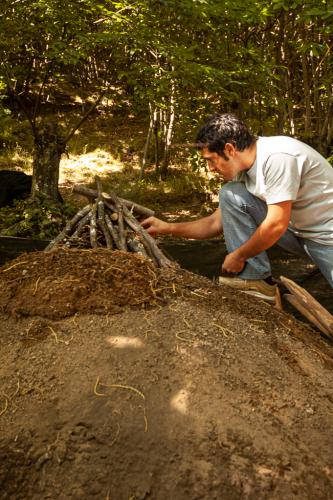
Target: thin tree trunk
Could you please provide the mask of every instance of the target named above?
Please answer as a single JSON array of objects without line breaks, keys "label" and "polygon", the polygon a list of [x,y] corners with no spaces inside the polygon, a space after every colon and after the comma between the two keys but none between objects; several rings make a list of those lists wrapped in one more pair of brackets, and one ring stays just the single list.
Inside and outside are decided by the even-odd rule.
[{"label": "thin tree trunk", "polygon": [[159,119],[158,121],[159,114],[157,110],[155,110],[154,113],[154,135],[155,163],[155,169],[158,170],[159,166],[160,156],[159,137]]},{"label": "thin tree trunk", "polygon": [[152,106],[150,102],[149,105],[150,117],[150,121],[146,140],[143,155],[139,178],[142,179],[143,177],[147,162],[147,158],[150,144],[155,124],[155,115],[156,117],[155,111]]},{"label": "thin tree trunk", "polygon": [[163,180],[167,175],[168,168],[170,159],[170,148],[172,140],[174,123],[175,117],[175,85],[173,81],[172,83],[170,100],[169,117],[168,124],[166,127],[163,161],[161,171],[161,176]]}]

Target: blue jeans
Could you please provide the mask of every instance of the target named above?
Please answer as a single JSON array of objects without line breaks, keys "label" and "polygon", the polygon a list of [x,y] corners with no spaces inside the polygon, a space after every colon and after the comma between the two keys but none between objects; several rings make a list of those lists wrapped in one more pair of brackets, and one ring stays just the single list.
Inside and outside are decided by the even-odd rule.
[{"label": "blue jeans", "polygon": [[[223,227],[226,246],[229,253],[235,250],[248,240],[267,215],[267,207],[266,203],[248,192],[244,183],[238,182],[229,182],[220,190],[219,197],[219,201],[222,214]],[[333,246],[329,245],[324,245],[309,239],[297,237],[288,229],[279,240],[277,244],[286,250],[298,254],[307,254],[310,258],[318,267],[333,289]],[[247,260],[247,263],[243,270],[238,276],[243,279],[262,279],[271,276],[271,266],[266,252],[263,252]]]}]

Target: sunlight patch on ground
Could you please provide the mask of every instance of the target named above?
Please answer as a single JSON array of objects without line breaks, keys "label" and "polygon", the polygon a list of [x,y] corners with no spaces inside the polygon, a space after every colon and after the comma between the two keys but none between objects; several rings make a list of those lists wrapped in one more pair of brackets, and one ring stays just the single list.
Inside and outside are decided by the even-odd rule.
[{"label": "sunlight patch on ground", "polygon": [[68,183],[68,182],[75,183],[92,179],[96,175],[100,175],[102,176],[111,173],[122,171],[124,167],[123,163],[113,157],[112,154],[104,150],[96,149],[95,151],[79,155],[69,155],[69,157],[64,155],[61,160],[60,167],[60,174],[59,183],[60,185]]},{"label": "sunlight patch on ground", "polygon": [[113,347],[118,348],[140,348],[144,347],[144,344],[141,339],[135,337],[115,336],[111,336],[107,338],[107,342]]},{"label": "sunlight patch on ground", "polygon": [[181,389],[171,400],[170,404],[173,409],[184,415],[187,414],[188,410],[188,400],[189,394],[188,390],[184,389]]}]

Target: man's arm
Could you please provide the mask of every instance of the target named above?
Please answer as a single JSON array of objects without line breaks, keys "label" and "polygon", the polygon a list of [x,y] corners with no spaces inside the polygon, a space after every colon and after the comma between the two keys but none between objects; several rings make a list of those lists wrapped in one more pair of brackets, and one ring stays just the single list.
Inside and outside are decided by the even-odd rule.
[{"label": "man's arm", "polygon": [[233,273],[238,273],[242,271],[248,259],[255,256],[269,248],[277,242],[287,229],[290,220],[292,201],[285,201],[268,206],[267,216],[249,240],[242,245],[237,249],[226,256],[222,266],[222,271]]},{"label": "man's arm", "polygon": [[175,223],[167,222],[161,220],[155,217],[150,217],[144,220],[141,224],[147,231],[147,232],[153,236],[159,234],[169,234],[175,236],[196,239],[200,240],[203,239],[208,239],[222,234],[222,219],[219,207],[214,213],[207,217],[202,218],[195,221]]}]

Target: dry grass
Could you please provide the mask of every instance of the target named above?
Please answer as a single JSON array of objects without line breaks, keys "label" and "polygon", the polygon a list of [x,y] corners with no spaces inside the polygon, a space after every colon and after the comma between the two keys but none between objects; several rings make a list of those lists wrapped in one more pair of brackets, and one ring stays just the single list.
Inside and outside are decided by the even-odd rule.
[{"label": "dry grass", "polygon": [[[64,199],[77,205],[81,204],[83,200],[72,192],[73,185],[77,183],[92,185],[97,174],[101,177],[104,190],[114,190],[121,196],[131,199],[149,206],[157,212],[166,216],[176,211],[182,219],[188,218],[192,215],[203,214],[212,209],[211,200],[208,194],[208,186],[209,178],[204,171],[194,172],[186,160],[184,151],[180,152],[185,156],[176,158],[177,163],[172,165],[170,169],[170,174],[165,181],[161,181],[153,165],[148,168],[143,180],[139,180],[140,166],[140,157],[144,147],[146,128],[147,124],[143,120],[139,120],[130,115],[122,116],[98,115],[87,120],[74,136],[68,145],[68,152],[61,158],[59,186]],[[21,169],[28,173],[32,173],[32,162],[31,139],[25,139],[18,145],[3,151],[0,157],[0,169]],[[28,137],[28,128],[26,132]]]}]

